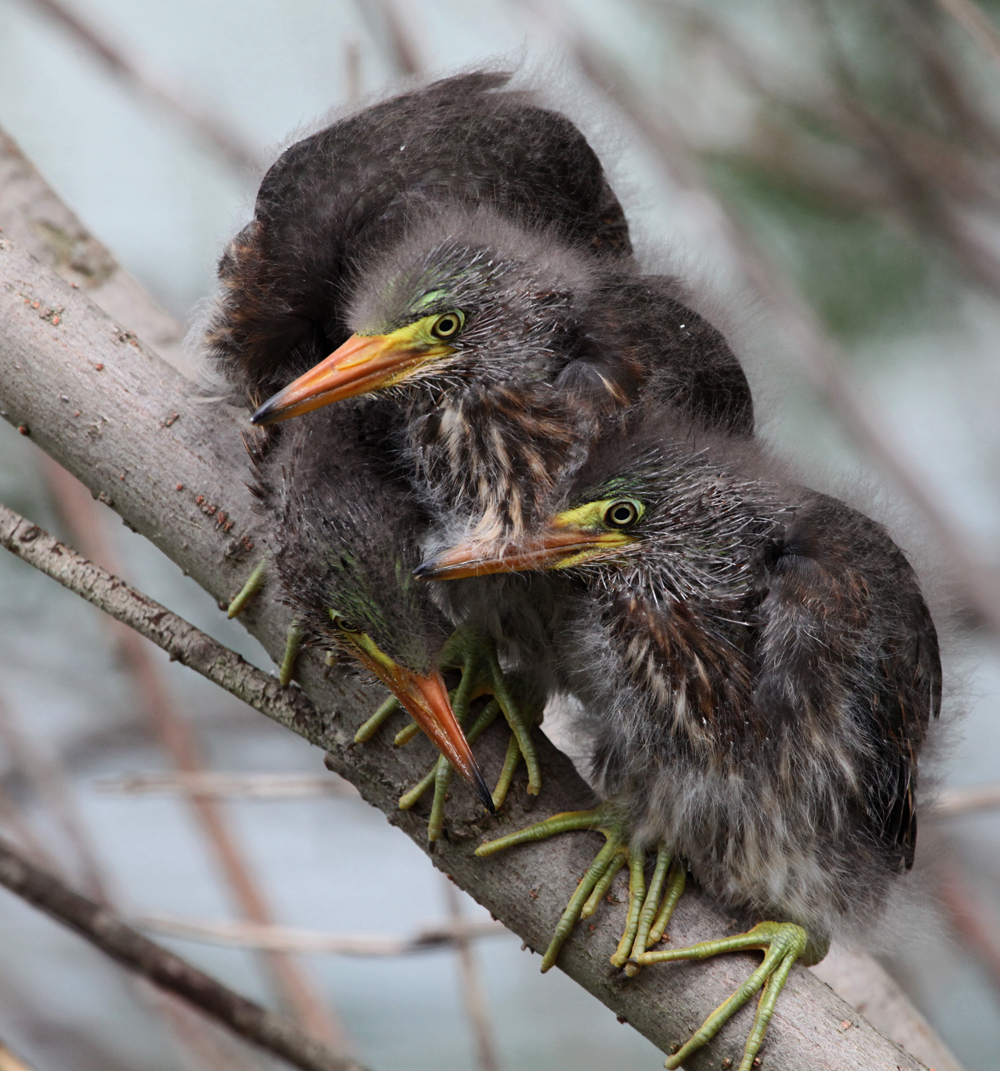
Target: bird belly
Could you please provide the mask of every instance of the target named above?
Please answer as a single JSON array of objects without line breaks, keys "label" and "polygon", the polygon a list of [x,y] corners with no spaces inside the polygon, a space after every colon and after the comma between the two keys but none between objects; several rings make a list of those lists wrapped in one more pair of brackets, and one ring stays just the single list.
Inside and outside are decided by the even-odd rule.
[{"label": "bird belly", "polygon": [[685,860],[695,878],[709,894],[731,909],[749,910],[756,916],[800,923],[814,934],[826,936],[857,931],[881,909],[894,870],[857,825],[849,798],[834,801],[816,785],[800,784],[798,792],[790,792],[787,784],[772,783],[759,765],[743,771],[713,769],[681,761],[661,768],[656,775],[626,785],[619,794],[627,808],[633,841],[647,848],[663,842]]}]

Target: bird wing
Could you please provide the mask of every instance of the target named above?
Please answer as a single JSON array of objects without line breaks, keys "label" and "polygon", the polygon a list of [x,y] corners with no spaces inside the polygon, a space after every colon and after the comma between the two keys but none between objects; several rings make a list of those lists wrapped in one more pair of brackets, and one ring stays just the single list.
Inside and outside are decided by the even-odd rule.
[{"label": "bird wing", "polygon": [[[769,589],[761,602],[756,701],[771,722],[795,734],[843,785],[838,789],[855,795],[863,812],[859,817],[867,832],[902,870],[911,867],[916,833],[916,758],[931,718],[940,712],[941,668],[936,631],[910,565],[882,527],[836,500],[815,494],[769,551]],[[815,752],[827,749],[825,758]]]}]

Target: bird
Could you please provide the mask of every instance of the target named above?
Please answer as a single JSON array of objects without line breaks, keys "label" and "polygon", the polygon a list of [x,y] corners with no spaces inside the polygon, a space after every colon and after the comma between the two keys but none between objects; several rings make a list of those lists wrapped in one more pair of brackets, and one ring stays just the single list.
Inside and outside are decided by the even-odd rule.
[{"label": "bird", "polygon": [[[366,275],[368,264],[401,241],[416,221],[436,208],[487,205],[501,217],[548,230],[586,257],[627,258],[632,252],[625,216],[589,143],[569,119],[538,104],[532,93],[508,90],[509,72],[478,71],[445,79],[370,106],[291,146],[268,171],[261,184],[252,221],[231,241],[219,264],[219,290],[201,337],[207,362],[223,380],[221,395],[251,409],[348,339],[347,308],[355,284]],[[455,700],[459,705],[487,684],[498,695],[511,719],[518,720],[515,696],[487,639],[465,630],[450,646],[469,681]],[[391,473],[398,466],[394,445],[402,434],[398,406],[366,403],[367,443],[379,471]],[[266,579],[267,562],[260,562],[229,607],[233,617]],[[280,438],[270,427],[254,443],[260,469],[267,469],[267,453]],[[335,465],[331,474],[314,468],[311,479],[336,479]],[[285,657],[283,677],[289,676],[290,659]],[[531,748],[524,731],[519,729],[522,744]]]},{"label": "bird", "polygon": [[[630,898],[625,932],[611,962],[629,973],[654,964],[755,948],[766,953],[759,968],[664,1065],[676,1069],[758,991],[762,993],[739,1071],[751,1071],[777,999],[794,961],[818,962],[833,935],[858,937],[878,918],[898,876],[913,865],[918,753],[941,702],[941,665],[935,627],[912,567],[881,525],[833,498],[801,486],[766,457],[759,444],[683,427],[665,416],[626,436],[601,441],[578,472],[554,493],[548,515],[518,538],[497,544],[472,536],[420,565],[415,575],[440,582],[524,570],[546,571],[561,583],[562,622],[556,638],[569,689],[583,704],[576,731],[591,744],[593,782],[603,803],[593,811],[564,813],[479,847],[481,856],[571,829],[600,829],[608,840],[572,897],[542,962],[550,967],[578,917],[593,912],[620,866],[630,866]],[[745,933],[670,951],[656,949],[683,885],[682,865],[717,902],[757,922]],[[643,871],[646,850],[658,851],[648,892]]]},{"label": "bird", "polygon": [[[411,574],[419,560],[420,548],[416,536],[423,522],[421,508],[401,481],[389,479],[372,464],[353,410],[327,410],[297,424],[274,447],[252,488],[271,548],[270,565],[284,598],[295,609],[297,639],[326,651],[331,661],[348,661],[381,681],[474,791],[490,812],[494,813],[492,797],[452,708],[440,669],[450,630],[446,620]],[[336,458],[336,479],[329,479],[329,458]],[[401,528],[385,526],[387,515],[399,519]]]},{"label": "bird", "polygon": [[[289,420],[330,404],[373,394],[397,405],[400,413],[399,462],[436,517],[434,539],[470,519],[482,537],[515,536],[529,524],[555,483],[585,458],[588,445],[609,422],[628,426],[654,398],[678,414],[741,437],[752,429],[752,399],[743,371],[721,334],[680,300],[678,284],[641,273],[620,258],[597,258],[559,241],[550,231],[526,227],[486,208],[450,207],[426,213],[382,260],[371,263],[348,304],[348,321],[355,334],[324,360],[265,402],[251,418],[259,426]],[[540,772],[530,733],[549,688],[541,682],[553,606],[545,583],[509,585],[466,586],[445,601],[448,615],[505,650],[507,664],[523,667],[536,682],[535,701],[526,709],[505,712],[526,761],[529,793],[539,792]]]},{"label": "bird", "polygon": [[564,116],[540,105],[531,92],[505,89],[511,72],[482,70],[450,77],[363,109],[290,146],[263,176],[251,221],[234,237],[219,263],[220,290],[204,331],[204,347],[211,363],[227,381],[234,399],[253,408],[348,339],[346,312],[349,294],[369,262],[396,244],[422,210],[437,206],[488,205],[502,217],[549,229],[574,248],[599,256],[629,256],[632,250],[624,212],[607,181],[601,163],[582,133]]}]

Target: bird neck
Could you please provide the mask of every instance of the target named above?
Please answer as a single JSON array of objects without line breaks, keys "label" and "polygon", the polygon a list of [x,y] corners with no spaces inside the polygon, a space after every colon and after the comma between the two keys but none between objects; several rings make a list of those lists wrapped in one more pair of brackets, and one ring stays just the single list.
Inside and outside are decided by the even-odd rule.
[{"label": "bird neck", "polygon": [[586,407],[572,405],[547,382],[528,382],[517,386],[475,385],[437,397],[414,399],[407,423],[408,445],[418,476],[433,501],[477,519],[477,538],[518,537],[541,513],[554,485],[576,464],[580,463],[597,429]]}]

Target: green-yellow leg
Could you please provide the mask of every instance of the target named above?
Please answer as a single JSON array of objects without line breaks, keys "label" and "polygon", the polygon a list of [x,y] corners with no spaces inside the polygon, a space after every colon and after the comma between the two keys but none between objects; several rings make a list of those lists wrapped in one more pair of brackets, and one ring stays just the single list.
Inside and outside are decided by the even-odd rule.
[{"label": "green-yellow leg", "polygon": [[[433,784],[434,794],[428,826],[428,837],[430,841],[438,840],[443,826],[443,814],[447,790],[454,767],[441,755],[432,769],[419,783],[401,797],[399,801],[399,809],[410,809]],[[492,700],[483,709],[466,735],[468,741],[471,745],[499,715],[500,709],[496,700]],[[494,792],[494,807],[499,806]]]},{"label": "green-yellow leg", "polygon": [[617,967],[625,967],[626,974],[633,978],[641,968],[635,963],[626,961],[652,947],[661,940],[678,901],[684,890],[686,878],[685,867],[662,845],[658,850],[653,876],[639,912],[638,921],[630,947],[620,946],[611,962]]},{"label": "green-yellow leg", "polygon": [[[261,588],[265,582],[267,569],[267,557],[260,560],[239,592],[229,604],[227,612],[230,619],[237,617]],[[294,672],[294,665],[304,633],[296,621],[287,628],[286,644],[278,674],[281,685],[286,688],[290,683]]]},{"label": "green-yellow leg", "polygon": [[[400,708],[400,703],[395,697],[390,695],[367,721],[360,726],[354,737],[354,743],[364,743],[371,739],[386,720]],[[419,730],[419,726],[413,721],[412,725]]]},{"label": "green-yellow leg", "polygon": [[258,562],[243,587],[230,603],[228,607],[228,618],[233,619],[243,611],[250,600],[260,589],[263,585],[266,577],[267,558],[265,557]]},{"label": "green-yellow leg", "polygon": [[472,700],[481,695],[490,694],[495,697],[515,738],[527,768],[529,794],[538,794],[541,786],[541,774],[537,751],[531,736],[534,725],[541,712],[541,704],[526,694],[518,697],[501,667],[493,640],[471,628],[459,627],[446,642],[441,659],[441,667],[460,669],[462,673],[461,681],[453,696],[452,703],[456,716],[460,721]]},{"label": "green-yellow leg", "polygon": [[645,882],[645,851],[628,846],[623,821],[612,801],[593,810],[561,813],[524,829],[481,845],[476,851],[477,856],[487,856],[516,845],[540,841],[559,833],[576,830],[598,831],[604,834],[606,842],[579,884],[562,915],[542,960],[543,973],[552,966],[577,920],[593,916],[618,871],[627,865],[629,869],[629,904],[624,932],[610,963],[621,968],[637,948],[642,951],[661,938],[684,887],[684,868],[676,865],[671,869],[672,854],[661,846],[648,891]]},{"label": "green-yellow leg", "polygon": [[293,622],[287,629],[286,638],[286,644],[279,670],[279,683],[286,688],[291,682],[294,671],[294,663],[301,646],[301,642],[304,632],[297,622]]},{"label": "green-yellow leg", "polygon": [[725,952],[752,950],[762,950],[765,954],[762,963],[736,991],[713,1011],[686,1044],[667,1059],[664,1066],[672,1071],[680,1067],[685,1059],[712,1039],[721,1028],[756,992],[761,991],[754,1022],[747,1040],[739,1071],[750,1071],[762,1043],[778,997],[795,962],[800,959],[809,964],[820,961],[826,948],[810,941],[807,932],[795,923],[761,922],[746,933],[714,941],[702,942],[683,949],[645,952],[635,955],[635,962],[641,966],[686,959],[703,960]]}]

